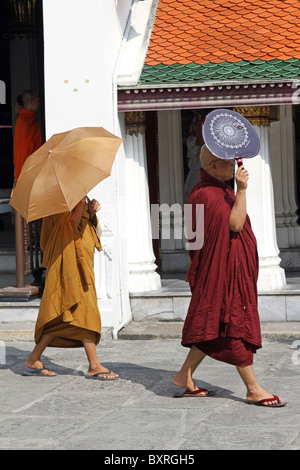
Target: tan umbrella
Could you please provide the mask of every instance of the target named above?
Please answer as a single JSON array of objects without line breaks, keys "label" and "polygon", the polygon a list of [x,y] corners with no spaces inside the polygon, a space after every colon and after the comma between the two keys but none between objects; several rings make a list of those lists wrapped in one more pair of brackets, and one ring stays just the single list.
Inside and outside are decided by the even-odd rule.
[{"label": "tan umbrella", "polygon": [[54,214],[71,211],[86,194],[100,182],[110,175],[115,156],[121,143],[122,139],[112,134],[100,127],[88,127],[84,128],[77,128],[70,131],[54,135],[39,149],[26,159],[17,183],[12,193],[10,203],[24,218],[28,222]]}]

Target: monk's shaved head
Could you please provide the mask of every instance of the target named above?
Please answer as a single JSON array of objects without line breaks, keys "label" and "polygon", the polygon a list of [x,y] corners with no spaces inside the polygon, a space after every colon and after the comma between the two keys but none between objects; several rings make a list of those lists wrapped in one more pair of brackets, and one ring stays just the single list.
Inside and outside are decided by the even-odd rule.
[{"label": "monk's shaved head", "polygon": [[218,157],[211,152],[206,145],[203,145],[200,156],[202,168],[207,173],[212,176],[222,181],[228,181],[233,178],[235,171],[235,163],[233,158],[229,160],[230,159],[222,159]]},{"label": "monk's shaved head", "polygon": [[210,162],[214,160],[219,157],[217,157],[213,154],[210,151],[207,147],[206,145],[203,145],[201,149],[200,159],[201,161],[202,168],[206,171],[208,170]]},{"label": "monk's shaved head", "polygon": [[34,100],[38,98],[38,93],[34,90],[25,90],[22,95],[22,99],[24,107],[27,107],[28,104]]},{"label": "monk's shaved head", "polygon": [[34,90],[25,90],[22,95],[23,107],[27,110],[34,112],[38,111],[40,103],[39,97],[38,93]]}]

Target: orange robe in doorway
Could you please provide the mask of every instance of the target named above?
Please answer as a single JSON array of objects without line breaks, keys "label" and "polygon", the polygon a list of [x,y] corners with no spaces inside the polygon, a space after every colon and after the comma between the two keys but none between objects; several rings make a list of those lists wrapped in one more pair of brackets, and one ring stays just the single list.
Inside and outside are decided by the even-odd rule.
[{"label": "orange robe in doorway", "polygon": [[41,131],[40,126],[33,112],[25,109],[21,109],[15,125],[14,144],[14,155],[15,177],[15,183],[16,183],[20,175],[22,168],[27,157],[33,153],[40,148],[43,143],[43,140]]}]

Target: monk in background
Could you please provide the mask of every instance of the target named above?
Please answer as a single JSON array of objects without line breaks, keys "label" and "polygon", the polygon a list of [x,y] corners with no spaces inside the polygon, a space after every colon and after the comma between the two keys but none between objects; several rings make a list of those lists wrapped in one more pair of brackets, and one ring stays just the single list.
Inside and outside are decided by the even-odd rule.
[{"label": "monk in background", "polygon": [[15,127],[14,140],[14,155],[15,177],[15,184],[16,184],[25,161],[30,155],[40,148],[43,143],[43,139],[40,126],[35,116],[35,112],[39,110],[40,102],[39,97],[37,92],[33,90],[25,90],[22,95],[22,102],[23,106],[20,110],[18,116]]},{"label": "monk in background", "polygon": [[[256,241],[246,210],[246,192],[249,175],[246,169],[242,166],[235,171],[235,160],[221,160],[211,153],[204,144],[201,151],[201,182],[196,185],[186,203],[192,205],[192,219],[193,233],[196,233],[196,204],[204,204],[204,242],[202,248],[190,251],[191,260],[187,278],[191,288],[192,296],[182,334],[182,345],[191,348],[181,369],[172,382],[176,385],[187,390],[183,393],[176,393],[174,397],[206,397],[214,394],[214,392],[199,388],[193,380],[192,375],[206,355],[229,364],[235,365],[247,389],[246,398],[248,403],[264,406],[281,406],[285,405],[280,398],[266,391],[258,383],[253,372],[253,355],[262,346],[257,300],[258,257]],[[237,189],[236,194],[225,182],[235,177]]]},{"label": "monk in background", "polygon": [[96,347],[100,340],[101,332],[101,321],[97,301],[94,271],[94,249],[102,250],[101,246],[98,220],[96,214],[101,205],[95,200],[86,202],[86,198],[83,198],[71,213],[64,213],[43,218],[41,237],[41,248],[43,252],[43,265],[46,269],[45,287],[35,328],[35,347],[25,363],[27,369],[21,374],[27,376],[32,375],[54,376],[56,372],[46,369],[41,360],[41,355],[48,346],[65,348],[84,347],[89,363],[89,367],[86,378],[105,380],[115,379],[119,376],[101,365],[97,358]]},{"label": "monk in background", "polygon": [[[15,126],[14,139],[14,185],[16,185],[20,175],[23,166],[26,160],[29,156],[40,148],[43,143],[43,139],[40,127],[35,115],[40,106],[40,101],[38,93],[33,90],[25,90],[21,96],[21,100],[22,106],[18,108],[19,111]],[[36,237],[32,235],[40,233],[41,220],[37,220],[28,224],[21,218],[20,214],[16,211],[15,216],[16,224],[15,222],[16,237],[19,241],[16,245],[17,275],[17,283],[18,287],[23,287],[25,282],[24,273],[29,269],[28,264],[28,250],[29,246],[37,246],[38,243]],[[33,274],[35,282],[39,285],[44,271],[39,267],[37,262],[35,262],[36,266],[31,266],[31,273]]]}]

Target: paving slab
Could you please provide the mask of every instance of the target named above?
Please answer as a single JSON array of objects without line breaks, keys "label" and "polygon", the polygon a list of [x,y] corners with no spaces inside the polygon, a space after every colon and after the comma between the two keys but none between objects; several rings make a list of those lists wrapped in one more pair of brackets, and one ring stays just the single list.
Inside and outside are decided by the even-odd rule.
[{"label": "paving slab", "polygon": [[299,395],[300,363],[300,336],[291,338],[277,336],[276,338],[263,337],[263,347],[255,356],[254,370],[262,386],[288,400],[288,406],[275,409],[251,406],[245,402],[245,388],[235,368],[207,357],[195,373],[195,378],[199,386],[216,390],[216,396],[208,398],[173,398],[173,394],[180,389],[173,385],[172,380],[187,354],[187,349],[182,347],[178,338],[154,339],[106,339],[97,346],[98,357],[105,366],[121,375],[119,380],[109,382],[86,380],[87,362],[83,348],[69,349],[48,348],[43,357],[44,364],[57,372],[57,377],[23,377],[21,373],[26,359],[33,346],[33,341],[16,340],[0,342],[0,450],[38,449],[43,450],[100,450],[99,463],[113,454],[143,451],[155,453],[176,453],[183,452],[193,455],[202,450],[300,450],[300,418]]}]

